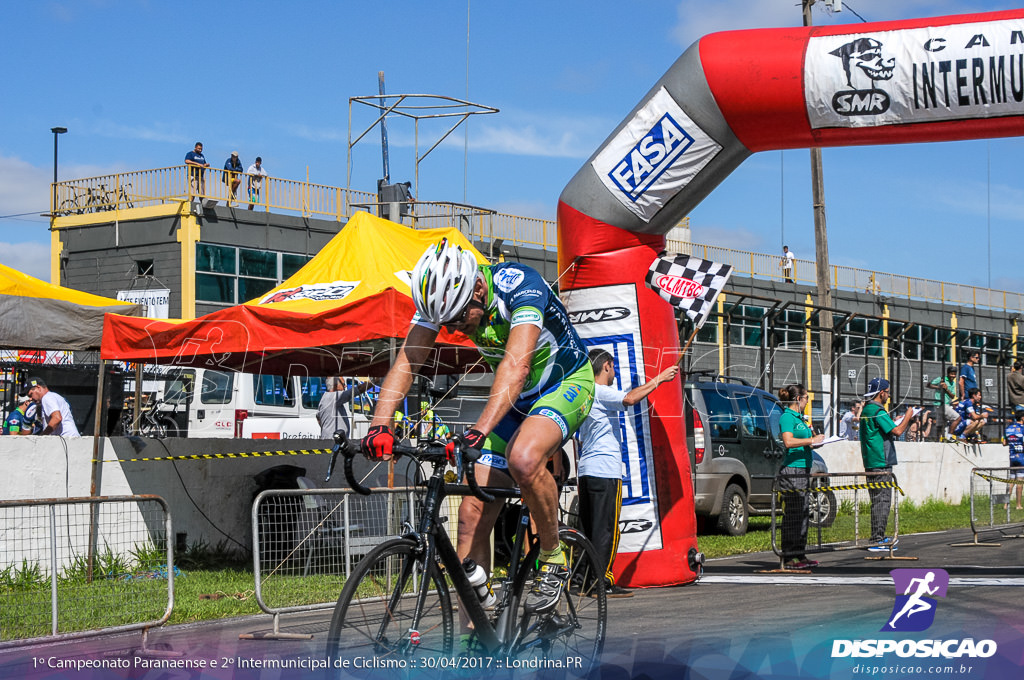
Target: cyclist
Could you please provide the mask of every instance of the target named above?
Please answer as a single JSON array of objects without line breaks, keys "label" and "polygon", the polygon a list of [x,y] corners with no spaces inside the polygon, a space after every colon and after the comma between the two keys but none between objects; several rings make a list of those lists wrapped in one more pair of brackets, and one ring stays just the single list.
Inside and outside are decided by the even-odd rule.
[{"label": "cyclist", "polygon": [[[562,304],[536,271],[520,263],[478,265],[473,254],[444,240],[426,251],[413,269],[411,288],[417,311],[402,348],[383,382],[370,429],[362,441],[362,451],[369,457],[390,459],[394,439],[388,425],[392,414],[409,390],[414,376],[429,356],[441,327],[468,335],[495,373],[487,403],[474,425],[458,436],[463,446],[482,451],[476,467],[480,485],[509,486],[515,480],[536,524],[540,547],[536,578],[523,604],[527,612],[544,613],[557,605],[569,573],[558,537],[556,482],[546,468],[547,461],[573,434],[588,414],[593,399],[594,377],[585,346],[573,328]],[[470,558],[490,571],[489,538],[502,503],[485,503],[472,496],[465,496],[460,504],[457,549],[460,559]]]}]

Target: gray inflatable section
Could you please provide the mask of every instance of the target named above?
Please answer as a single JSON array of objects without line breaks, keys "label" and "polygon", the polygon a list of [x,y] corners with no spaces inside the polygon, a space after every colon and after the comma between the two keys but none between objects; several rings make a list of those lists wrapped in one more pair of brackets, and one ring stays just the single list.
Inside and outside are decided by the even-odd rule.
[{"label": "gray inflatable section", "polygon": [[[608,224],[634,232],[653,234],[663,234],[668,232],[752,153],[738,140],[726,122],[708,86],[700,60],[699,41],[686,50],[576,174],[562,192],[560,201],[584,214]],[[646,220],[631,209],[609,189],[607,181],[593,164],[610,150],[621,133],[628,134],[626,129],[663,89],[691,121],[721,148],[683,186],[670,190],[673,194],[660,206],[653,206]],[[678,164],[679,158],[668,164]]]}]

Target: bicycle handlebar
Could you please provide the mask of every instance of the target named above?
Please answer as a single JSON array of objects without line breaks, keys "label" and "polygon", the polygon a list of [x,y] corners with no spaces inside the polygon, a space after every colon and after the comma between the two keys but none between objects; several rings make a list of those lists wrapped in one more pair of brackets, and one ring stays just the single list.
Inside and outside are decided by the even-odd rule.
[{"label": "bicycle handlebar", "polygon": [[[344,456],[344,467],[346,479],[350,487],[361,495],[370,495],[373,490],[362,485],[356,478],[354,472],[354,460],[359,451],[358,444],[349,440],[344,431],[337,431],[334,436],[335,442],[325,481],[329,481],[339,452]],[[455,454],[456,468],[461,479],[463,470],[471,493],[483,502],[492,502],[496,497],[481,488],[476,481],[474,464],[481,454],[477,449],[462,449],[460,442],[455,439]],[[414,447],[395,443],[392,448],[394,459],[406,456],[420,462],[446,462],[448,458],[445,444],[422,444]]]}]

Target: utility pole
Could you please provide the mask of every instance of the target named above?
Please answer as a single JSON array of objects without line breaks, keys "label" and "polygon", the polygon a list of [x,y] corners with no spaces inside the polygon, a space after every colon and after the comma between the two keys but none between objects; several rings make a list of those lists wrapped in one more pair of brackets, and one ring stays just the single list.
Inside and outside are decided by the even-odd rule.
[{"label": "utility pole", "polygon": [[[834,361],[831,330],[832,324],[832,313],[825,308],[831,307],[832,301],[829,272],[830,272],[828,249],[822,160],[821,149],[813,146],[810,150],[813,210],[814,220],[816,268],[817,302],[823,308],[819,312],[819,324],[825,329],[820,332],[821,343],[820,354],[823,371],[832,376],[834,370]],[[812,25],[811,7],[817,0],[802,0],[803,24],[806,28]],[[829,422],[836,422],[833,415]]]}]

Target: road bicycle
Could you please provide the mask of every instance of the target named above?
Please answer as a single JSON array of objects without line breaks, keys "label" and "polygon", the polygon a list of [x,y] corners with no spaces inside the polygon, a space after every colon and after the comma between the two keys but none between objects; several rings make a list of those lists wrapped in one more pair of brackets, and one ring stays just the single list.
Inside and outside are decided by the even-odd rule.
[{"label": "road bicycle", "polygon": [[[589,540],[576,529],[560,528],[559,537],[570,568],[569,582],[555,608],[543,614],[527,613],[522,605],[526,589],[532,584],[539,547],[531,535],[528,509],[522,503],[506,575],[491,580],[497,599],[492,609],[486,610],[457,555],[446,529],[446,497],[471,493],[485,502],[520,498],[517,489],[478,486],[473,465],[478,450],[457,451],[450,460],[442,443],[415,446],[394,445],[395,458],[406,457],[433,469],[420,499],[417,528],[409,526],[403,536],[386,540],[362,558],[345,583],[334,610],[327,641],[329,677],[347,677],[356,663],[374,662],[374,668],[389,668],[435,675],[442,671],[496,673],[517,668],[551,670],[555,677],[586,676],[598,660],[605,640],[607,612],[604,571]],[[339,433],[328,471],[328,479],[339,451],[344,455],[346,480],[355,492],[366,495],[372,493],[353,476],[353,461],[357,447]],[[467,648],[457,648],[458,634],[454,611],[461,606],[474,626]],[[450,461],[456,468],[455,476],[444,476]],[[451,483],[464,475],[467,485]]]},{"label": "road bicycle", "polygon": [[131,188],[131,182],[118,187],[117,192],[108,190],[106,184],[100,184],[97,188],[87,187],[81,191],[76,191],[76,195],[63,201],[58,208],[58,214],[65,215],[95,212],[111,211],[119,207],[130,208],[135,207],[129,196]]}]

